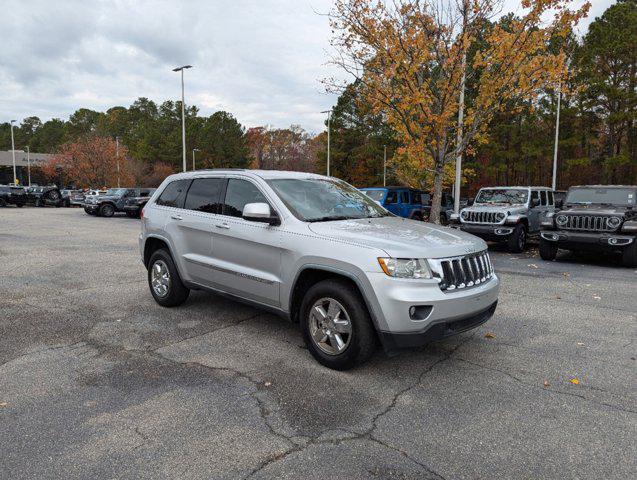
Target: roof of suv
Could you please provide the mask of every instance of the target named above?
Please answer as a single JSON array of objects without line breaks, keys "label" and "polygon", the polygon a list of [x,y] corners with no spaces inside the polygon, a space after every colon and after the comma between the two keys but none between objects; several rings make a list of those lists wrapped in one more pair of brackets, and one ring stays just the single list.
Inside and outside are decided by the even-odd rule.
[{"label": "roof of suv", "polygon": [[637,188],[637,185],[575,185],[570,187],[571,188],[608,188],[612,189],[617,188]]},{"label": "roof of suv", "polygon": [[202,170],[198,170],[176,174],[173,176],[180,178],[193,178],[201,175],[218,173],[222,174],[241,173],[246,175],[259,177],[263,179],[301,178],[334,178],[312,173],[292,171],[268,170],[244,169],[204,169]]},{"label": "roof of suv", "polygon": [[488,187],[481,187],[481,189],[538,189],[551,190],[551,187],[541,186],[490,186]]}]

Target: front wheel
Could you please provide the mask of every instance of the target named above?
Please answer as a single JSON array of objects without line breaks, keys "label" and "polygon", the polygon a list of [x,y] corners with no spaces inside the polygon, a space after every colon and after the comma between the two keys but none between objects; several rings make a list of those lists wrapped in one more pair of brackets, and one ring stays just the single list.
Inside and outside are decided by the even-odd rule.
[{"label": "front wheel", "polygon": [[126,215],[130,218],[138,218],[139,216],[140,215],[136,212],[132,211],[126,211]]},{"label": "front wheel", "polygon": [[189,296],[190,291],[182,282],[176,267],[170,254],[166,249],[159,249],[153,253],[149,261],[148,268],[148,282],[152,296],[159,305],[166,307],[174,307],[183,304]]},{"label": "front wheel", "polygon": [[547,261],[551,261],[555,260],[558,251],[558,247],[557,243],[540,238],[539,250],[540,256],[543,260]]},{"label": "front wheel", "polygon": [[624,266],[629,267],[637,267],[637,237],[628,246],[623,249],[622,256],[622,262]]},{"label": "front wheel", "polygon": [[321,281],[310,288],[303,299],[300,314],[301,328],[305,342],[310,352],[318,362],[327,367],[337,370],[346,370],[364,362],[370,358],[376,347],[376,335],[367,309],[358,291],[350,283],[340,280],[334,279]]},{"label": "front wheel", "polygon": [[527,235],[524,225],[518,224],[515,228],[513,232],[507,241],[507,246],[509,251],[515,253],[519,253],[523,252],[526,246]]},{"label": "front wheel", "polygon": [[103,217],[111,217],[113,216],[115,212],[114,207],[110,204],[103,204],[99,209],[99,215]]}]

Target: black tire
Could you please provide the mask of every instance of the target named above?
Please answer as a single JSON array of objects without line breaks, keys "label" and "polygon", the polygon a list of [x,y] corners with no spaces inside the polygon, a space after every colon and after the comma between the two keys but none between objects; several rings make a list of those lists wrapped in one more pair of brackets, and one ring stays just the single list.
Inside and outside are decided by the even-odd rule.
[{"label": "black tire", "polygon": [[[337,279],[328,279],[313,285],[306,293],[301,304],[300,317],[301,330],[308,349],[317,361],[326,367],[337,370],[347,370],[368,360],[375,351],[377,343],[377,337],[367,308],[357,289],[348,282]],[[312,307],[322,299],[333,299],[341,305],[349,318],[351,328],[346,345],[341,353],[325,353],[312,337],[311,330],[313,321],[310,315]]]},{"label": "black tire", "polygon": [[99,216],[106,217],[111,217],[114,215],[115,211],[113,205],[106,203],[102,205],[101,205],[99,209]]},{"label": "black tire", "polygon": [[38,207],[43,207],[44,205],[42,199],[38,197],[35,201],[35,206]]},{"label": "black tire", "polygon": [[[148,264],[148,274],[147,276],[149,288],[153,297],[158,304],[165,307],[174,307],[183,304],[189,296],[190,290],[184,286],[170,253],[164,249],[159,249],[152,254]],[[153,287],[153,280],[152,278],[153,270],[160,262],[167,267],[169,275],[169,285],[165,295],[159,295]]]},{"label": "black tire", "polygon": [[622,254],[622,264],[627,267],[637,267],[637,237],[628,246],[623,249]]},{"label": "black tire", "polygon": [[510,252],[515,253],[519,253],[523,252],[526,246],[527,233],[524,224],[517,224],[513,232],[507,241],[507,247]]},{"label": "black tire", "polygon": [[139,218],[139,214],[136,212],[130,211],[126,211],[126,215],[130,218]]},{"label": "black tire", "polygon": [[548,261],[552,261],[556,258],[558,250],[558,246],[556,242],[549,241],[544,239],[545,238],[540,238],[539,249],[540,256],[543,260]]},{"label": "black tire", "polygon": [[22,208],[24,205],[24,203],[18,203],[15,205],[19,208]]},{"label": "black tire", "polygon": [[0,199],[0,207],[6,207],[7,205],[7,203],[5,199],[1,198]]},{"label": "black tire", "polygon": [[448,220],[446,214],[442,213],[441,212],[440,219],[440,225],[446,226],[447,224],[448,226]]}]

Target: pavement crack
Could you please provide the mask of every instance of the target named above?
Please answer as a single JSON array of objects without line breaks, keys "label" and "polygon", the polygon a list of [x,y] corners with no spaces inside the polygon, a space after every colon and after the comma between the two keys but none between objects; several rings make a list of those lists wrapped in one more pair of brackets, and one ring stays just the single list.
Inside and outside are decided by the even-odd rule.
[{"label": "pavement crack", "polygon": [[[609,408],[627,413],[637,413],[637,411],[610,404],[605,402],[600,402],[578,393],[554,389],[538,385],[528,382],[506,371],[493,367],[484,365],[461,358],[455,358],[454,360],[472,365],[473,366],[498,373],[506,376],[514,381],[526,386],[540,391],[553,393],[559,395],[575,397],[600,406],[604,406]],[[596,390],[604,393],[608,393],[602,389],[591,387],[586,387],[592,390]]]}]

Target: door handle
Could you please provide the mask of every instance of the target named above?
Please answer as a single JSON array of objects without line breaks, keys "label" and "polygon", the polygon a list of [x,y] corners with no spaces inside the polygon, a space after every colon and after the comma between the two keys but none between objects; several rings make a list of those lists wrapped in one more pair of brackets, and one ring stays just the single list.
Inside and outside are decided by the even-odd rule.
[{"label": "door handle", "polygon": [[230,226],[226,223],[222,223],[224,224],[218,224],[214,225],[218,228],[223,229],[230,229]]},{"label": "door handle", "polygon": [[182,220],[182,217],[179,215],[171,215],[171,219],[176,220]]}]

